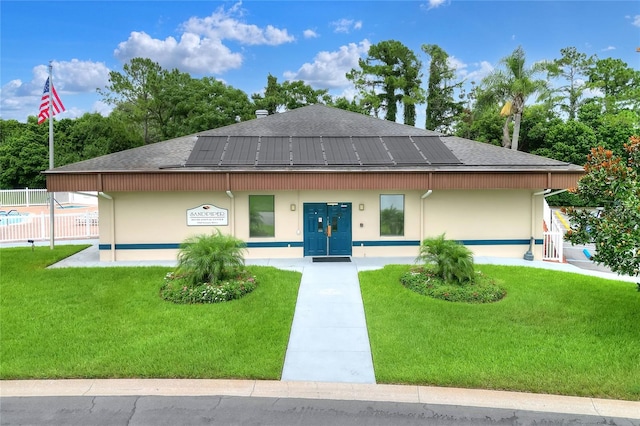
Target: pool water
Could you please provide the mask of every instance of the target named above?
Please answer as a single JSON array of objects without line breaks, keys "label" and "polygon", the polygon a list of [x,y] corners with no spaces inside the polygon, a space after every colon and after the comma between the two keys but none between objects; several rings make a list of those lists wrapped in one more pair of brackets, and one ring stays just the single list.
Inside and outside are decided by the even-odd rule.
[{"label": "pool water", "polygon": [[4,226],[14,224],[21,223],[27,219],[28,219],[28,214],[24,214],[26,215],[8,215],[0,216],[0,226]]}]

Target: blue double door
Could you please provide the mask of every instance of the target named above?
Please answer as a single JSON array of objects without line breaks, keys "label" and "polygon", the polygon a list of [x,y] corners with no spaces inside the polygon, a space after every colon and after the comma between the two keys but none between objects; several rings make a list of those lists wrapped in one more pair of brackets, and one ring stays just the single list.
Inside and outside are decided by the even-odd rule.
[{"label": "blue double door", "polygon": [[350,256],[352,252],[352,207],[351,203],[304,203],[304,256]]}]

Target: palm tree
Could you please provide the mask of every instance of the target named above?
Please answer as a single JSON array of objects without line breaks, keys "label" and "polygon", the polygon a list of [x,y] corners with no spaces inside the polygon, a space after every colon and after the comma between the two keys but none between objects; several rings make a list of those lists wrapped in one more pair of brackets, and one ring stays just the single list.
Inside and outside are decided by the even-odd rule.
[{"label": "palm tree", "polygon": [[[535,64],[529,68],[525,68],[525,53],[522,47],[517,47],[512,54],[500,60],[505,69],[497,69],[482,80],[480,91],[482,95],[479,101],[494,103],[498,102],[505,105],[501,112],[506,118],[503,128],[502,145],[517,151],[521,119],[525,103],[528,97],[536,92],[544,91],[546,83],[543,79],[534,79],[538,73],[544,70],[544,63]],[[510,125],[513,120],[513,135],[510,134]]]},{"label": "palm tree", "polygon": [[206,283],[215,284],[219,281],[232,277],[233,274],[237,273],[244,264],[243,252],[246,246],[244,242],[232,236],[223,234],[218,229],[217,233],[209,235],[198,235],[188,238],[181,246],[178,256],[178,263],[177,272],[190,284],[196,286]]}]

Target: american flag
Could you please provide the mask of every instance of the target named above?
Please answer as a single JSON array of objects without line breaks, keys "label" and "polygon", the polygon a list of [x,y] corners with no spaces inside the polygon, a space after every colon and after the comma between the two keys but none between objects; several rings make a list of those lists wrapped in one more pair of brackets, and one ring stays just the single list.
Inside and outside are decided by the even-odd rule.
[{"label": "american flag", "polygon": [[51,96],[53,111],[53,116],[66,110],[56,91],[53,85],[50,85],[50,81],[48,77],[47,79],[44,88],[43,94],[41,100],[40,109],[38,117],[38,124],[45,122],[49,116],[49,101]]}]

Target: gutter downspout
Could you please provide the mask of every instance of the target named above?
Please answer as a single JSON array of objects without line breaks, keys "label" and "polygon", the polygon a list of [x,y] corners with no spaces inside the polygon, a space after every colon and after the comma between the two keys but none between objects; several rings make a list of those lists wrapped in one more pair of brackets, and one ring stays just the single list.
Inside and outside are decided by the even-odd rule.
[{"label": "gutter downspout", "polygon": [[420,208],[420,244],[421,244],[424,237],[424,201],[422,201],[431,195],[433,191],[431,189],[421,195]]},{"label": "gutter downspout", "polygon": [[535,232],[535,201],[534,197],[542,195],[546,195],[550,193],[552,189],[546,189],[537,193],[532,193],[531,200],[531,234],[529,247],[528,251],[524,254],[523,259],[529,261],[534,261],[534,256],[532,251],[535,240],[534,236]]},{"label": "gutter downspout", "polygon": [[[544,194],[544,198],[546,198],[550,196],[556,195],[560,193],[562,193],[568,191],[568,189],[561,189],[563,190],[558,190],[553,192],[547,193]],[[550,191],[549,189],[548,191]]]},{"label": "gutter downspout", "polygon": [[116,233],[115,212],[115,201],[113,197],[103,192],[99,192],[98,195],[103,197],[111,201],[110,217],[111,225],[111,238],[110,247],[111,257],[111,261],[116,261],[115,244]]},{"label": "gutter downspout", "polygon": [[234,194],[230,191],[232,190],[226,190],[227,197],[228,196],[231,200],[231,211],[229,217],[230,215],[230,226],[231,234],[234,238],[235,236],[235,199]]}]

